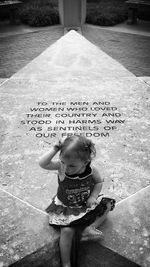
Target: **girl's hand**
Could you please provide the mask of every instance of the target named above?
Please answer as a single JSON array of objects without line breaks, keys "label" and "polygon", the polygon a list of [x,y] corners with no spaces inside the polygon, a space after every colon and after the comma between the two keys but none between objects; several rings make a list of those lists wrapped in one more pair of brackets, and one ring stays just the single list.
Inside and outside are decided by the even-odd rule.
[{"label": "girl's hand", "polygon": [[98,202],[96,198],[91,196],[91,197],[88,198],[86,205],[88,207],[92,207],[94,205],[98,204]]},{"label": "girl's hand", "polygon": [[59,140],[56,144],[55,142],[54,148],[55,148],[59,151],[61,149],[62,145],[62,141]]}]

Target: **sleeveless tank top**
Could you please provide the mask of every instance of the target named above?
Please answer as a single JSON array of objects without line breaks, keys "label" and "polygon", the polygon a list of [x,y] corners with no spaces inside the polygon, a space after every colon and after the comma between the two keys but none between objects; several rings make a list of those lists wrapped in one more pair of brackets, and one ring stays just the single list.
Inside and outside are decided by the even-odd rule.
[{"label": "sleeveless tank top", "polygon": [[79,174],[68,176],[70,175],[65,174],[65,177],[63,181],[60,181],[59,176],[58,177],[58,184],[59,184],[57,192],[57,196],[58,198],[64,205],[72,207],[81,207],[86,205],[86,202],[93,190],[94,186],[94,182],[92,174],[92,170],[89,163],[86,168],[86,169],[83,174]]}]

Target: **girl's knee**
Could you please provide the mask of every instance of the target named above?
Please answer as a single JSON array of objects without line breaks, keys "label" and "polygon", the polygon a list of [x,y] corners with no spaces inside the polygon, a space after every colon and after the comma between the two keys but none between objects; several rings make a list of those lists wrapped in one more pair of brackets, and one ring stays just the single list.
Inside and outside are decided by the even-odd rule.
[{"label": "girl's knee", "polygon": [[107,210],[106,208],[106,212],[112,211],[111,210],[111,203],[110,202],[106,204]]},{"label": "girl's knee", "polygon": [[61,229],[61,236],[64,235],[62,236],[72,237],[74,233],[74,229],[70,227],[64,227],[62,228]]},{"label": "girl's knee", "polygon": [[113,200],[110,201],[106,204],[107,208],[106,212],[112,211],[114,208],[115,204]]}]

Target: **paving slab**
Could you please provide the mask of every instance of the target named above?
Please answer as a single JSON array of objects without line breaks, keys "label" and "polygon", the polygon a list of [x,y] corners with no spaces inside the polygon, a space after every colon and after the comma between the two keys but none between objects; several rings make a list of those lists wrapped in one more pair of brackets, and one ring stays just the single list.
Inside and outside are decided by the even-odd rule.
[{"label": "paving slab", "polygon": [[[53,247],[53,245],[58,238],[58,234],[53,228],[48,225],[48,218],[47,214],[43,212],[38,210],[24,202],[12,196],[6,192],[0,189],[0,210],[1,214],[0,225],[0,267],[8,266],[17,261],[18,261],[28,255],[32,254],[40,248],[47,246],[49,247]],[[54,255],[52,255],[52,251],[48,251],[51,255],[51,260]],[[55,250],[53,252],[55,255]]]},{"label": "paving slab", "polygon": [[[54,142],[59,137],[60,129],[53,127],[65,125],[71,127],[84,125],[89,128],[81,128],[81,131],[76,128],[67,128],[60,133],[65,137],[66,133],[76,132],[81,133],[86,132],[87,137],[92,137],[96,143],[97,149],[97,156],[96,163],[106,181],[104,188],[104,192],[116,198],[118,201],[134,193],[149,184],[149,167],[148,163],[149,143],[149,131],[148,127],[149,121],[149,88],[145,83],[141,82],[131,73],[121,65],[73,30],[63,37],[15,75],[1,87],[1,97],[3,105],[1,108],[3,131],[1,138],[2,138],[3,145],[1,150],[3,167],[2,172],[1,185],[7,190],[13,194],[30,202],[32,205],[42,209],[46,208],[53,193],[57,186],[57,181],[54,179],[55,173],[48,172],[38,168],[38,158],[43,152],[49,148],[50,143]],[[76,107],[72,115],[63,115],[71,113],[66,109]],[[60,111],[60,115],[56,115],[56,111],[63,106],[64,101],[64,111]],[[91,127],[90,118],[96,126],[95,130]],[[42,125],[41,117],[49,124]],[[45,104],[50,110],[42,111]],[[74,116],[75,121],[70,120],[69,116]],[[79,117],[75,113],[80,113],[84,113]],[[44,117],[43,113],[50,117]],[[52,130],[47,127],[52,126]],[[55,138],[51,138],[53,133]],[[77,104],[71,104],[72,101]],[[86,115],[87,111],[90,115]],[[34,190],[34,197],[32,193]]]},{"label": "paving slab", "polygon": [[149,225],[150,217],[150,210],[149,206],[150,200],[150,185],[135,194],[124,200],[119,202],[116,207],[113,213],[110,213],[107,220],[103,225],[101,229],[103,230],[105,235],[105,239],[103,243],[104,246],[108,247],[114,251],[139,264],[144,267],[148,267],[150,264],[150,223]]},{"label": "paving slab", "polygon": [[97,157],[93,162],[99,169],[105,180],[103,191],[106,195],[113,197],[119,202],[150,184],[149,173],[149,149],[150,145],[149,130],[149,106],[150,108],[149,96],[150,90],[148,85],[138,79],[120,64],[106,54],[75,31],[71,31],[51,46],[2,85],[0,91],[1,103],[1,176],[0,185],[2,189],[32,206],[37,209],[44,211],[48,205],[52,196],[56,192],[57,184],[56,173],[43,170],[38,167],[38,158],[59,138],[63,138],[69,135],[76,134],[81,134],[93,139],[96,145],[97,151]]}]

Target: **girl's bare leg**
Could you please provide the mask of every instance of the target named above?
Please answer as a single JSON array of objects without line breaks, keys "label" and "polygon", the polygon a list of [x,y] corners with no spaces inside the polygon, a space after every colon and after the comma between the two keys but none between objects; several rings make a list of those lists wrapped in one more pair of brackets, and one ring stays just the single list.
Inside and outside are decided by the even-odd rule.
[{"label": "girl's bare leg", "polygon": [[[101,225],[104,221],[106,218],[108,214],[111,209],[111,205],[109,202],[107,205],[107,209],[104,214],[100,217],[97,217],[95,221],[89,226],[85,228],[83,232],[83,236],[90,235],[92,235],[92,232],[94,236],[94,230],[95,232],[94,228],[95,229]],[[100,231],[99,233],[102,238],[103,236],[103,235]],[[98,232],[97,233],[98,235]]]},{"label": "girl's bare leg", "polygon": [[71,267],[71,256],[70,258],[71,253],[72,241],[74,233],[74,229],[70,227],[62,227],[61,230],[60,241],[59,245],[60,243],[60,249],[61,257],[62,267]]},{"label": "girl's bare leg", "polygon": [[100,217],[97,217],[95,221],[93,221],[95,222],[90,225],[96,228],[100,226],[105,220],[110,210],[107,209],[104,214]]}]

